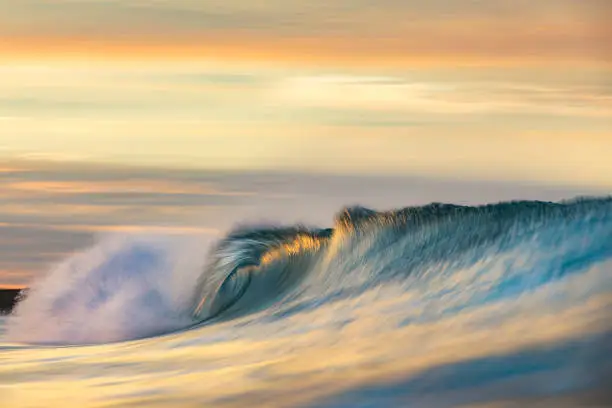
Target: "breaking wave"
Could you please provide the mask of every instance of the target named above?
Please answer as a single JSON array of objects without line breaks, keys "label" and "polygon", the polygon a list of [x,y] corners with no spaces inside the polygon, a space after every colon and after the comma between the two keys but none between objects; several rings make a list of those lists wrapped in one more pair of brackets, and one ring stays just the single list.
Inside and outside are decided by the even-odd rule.
[{"label": "breaking wave", "polygon": [[[511,202],[474,207],[438,204],[380,212],[360,207],[349,207],[338,213],[332,229],[301,226],[240,226],[215,243],[204,237],[118,236],[104,237],[95,245],[68,258],[31,286],[8,320],[7,336],[10,341],[39,344],[90,344],[139,339],[244,318],[252,325],[276,319],[283,319],[343,300],[382,302],[376,293],[386,293],[384,301],[396,305],[387,317],[400,327],[443,318],[528,297],[537,292],[547,297],[547,304],[576,304],[596,296],[612,293],[612,280],[609,268],[612,257],[612,198],[591,198],[558,203],[540,202]],[[571,282],[582,275],[581,284],[570,289],[550,289],[560,282]]]}]

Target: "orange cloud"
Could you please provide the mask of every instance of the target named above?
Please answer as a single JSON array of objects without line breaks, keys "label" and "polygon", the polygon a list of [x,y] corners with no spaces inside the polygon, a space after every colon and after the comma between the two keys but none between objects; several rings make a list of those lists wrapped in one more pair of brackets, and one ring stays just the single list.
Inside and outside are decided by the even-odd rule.
[{"label": "orange cloud", "polygon": [[0,60],[82,59],[95,60],[206,60],[228,62],[258,62],[309,65],[413,66],[449,65],[545,65],[555,61],[571,64],[588,65],[611,65],[612,59],[608,45],[612,39],[612,35],[594,30],[579,35],[571,32],[543,33],[525,31],[521,33],[516,27],[508,26],[501,34],[493,32],[491,27],[465,32],[450,30],[442,34],[434,31],[400,33],[395,37],[372,38],[336,37],[265,37],[241,38],[232,33],[229,38],[203,37],[192,39],[181,38],[166,40],[151,39],[73,38],[20,38],[3,41],[0,37]]},{"label": "orange cloud", "polygon": [[490,0],[486,2],[451,2],[447,1],[385,0],[355,4],[351,0],[295,2],[272,0],[256,3],[233,0],[214,3],[193,0],[114,2],[99,1],[58,1],[51,8],[42,0],[12,3],[10,13],[0,13],[0,58],[52,58],[147,59],[209,59],[249,61],[277,61],[321,64],[343,62],[359,64],[439,64],[448,62],[467,64],[500,63],[548,63],[552,61],[609,63],[612,32],[604,17],[611,11],[609,4],[600,0],[554,0],[526,1]]},{"label": "orange cloud", "polygon": [[3,173],[12,173],[21,171],[21,169],[16,168],[4,167],[0,167],[0,174]]},{"label": "orange cloud", "polygon": [[223,191],[210,186],[177,182],[167,182],[147,180],[128,180],[126,181],[108,181],[94,182],[72,181],[20,181],[4,183],[2,190],[6,190],[16,192],[26,192],[60,194],[117,193],[145,193],[168,194],[196,194],[226,196],[246,196],[255,194],[248,192],[239,192]]},{"label": "orange cloud", "polygon": [[27,270],[12,270],[0,269],[0,289],[20,289],[26,286],[24,283],[14,283],[17,282],[27,282],[31,281],[35,274],[33,271]]},{"label": "orange cloud", "polygon": [[[12,284],[8,284],[0,283],[0,290],[3,289],[22,289],[26,286],[24,285]],[[1,274],[0,276],[0,280],[2,278]]]},{"label": "orange cloud", "polygon": [[215,228],[191,226],[168,226],[146,225],[76,225],[58,225],[44,226],[47,228],[55,230],[80,231],[96,232],[139,233],[166,234],[190,235],[193,234],[206,234],[217,235],[220,231]]},{"label": "orange cloud", "polygon": [[220,233],[219,229],[210,227],[200,226],[168,225],[128,225],[124,224],[112,225],[78,224],[44,224],[12,223],[8,223],[0,222],[0,227],[24,227],[29,228],[34,227],[51,230],[60,231],[82,231],[96,233],[96,232],[139,233],[166,234],[176,234],[180,235],[197,234],[205,234],[216,235]]}]

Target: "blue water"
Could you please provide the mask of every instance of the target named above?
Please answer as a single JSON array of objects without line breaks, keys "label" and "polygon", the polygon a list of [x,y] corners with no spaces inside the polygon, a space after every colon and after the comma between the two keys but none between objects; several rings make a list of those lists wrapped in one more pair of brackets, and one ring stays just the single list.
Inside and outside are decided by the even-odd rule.
[{"label": "blue water", "polygon": [[594,397],[602,405],[610,401],[603,385],[612,372],[610,341],[612,308],[612,198],[589,198],[557,203],[525,201],[474,207],[439,204],[385,211],[350,206],[338,212],[330,228],[298,225],[242,225],[218,240],[203,237],[111,236],[59,263],[34,284],[11,316],[0,321],[0,401],[15,406],[58,406],[68,401],[75,406],[302,406],[347,407],[508,405],[547,402],[555,406],[581,406]]}]

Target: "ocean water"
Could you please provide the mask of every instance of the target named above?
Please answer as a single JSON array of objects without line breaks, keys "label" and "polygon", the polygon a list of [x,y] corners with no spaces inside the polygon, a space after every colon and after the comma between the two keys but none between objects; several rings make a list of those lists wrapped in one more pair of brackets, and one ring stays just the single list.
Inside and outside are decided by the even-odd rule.
[{"label": "ocean water", "polygon": [[[168,234],[163,231],[113,232],[104,234],[59,259],[29,282],[29,291],[10,316],[0,317],[0,405],[15,407],[85,406],[258,407],[396,407],[505,406],[610,406],[606,383],[612,373],[612,198],[588,198],[562,201],[516,201],[482,205],[426,204],[382,210],[351,205],[326,213],[313,204],[308,219],[327,218],[328,223],[285,221],[287,213],[306,210],[286,204],[275,209],[279,219],[244,218],[219,233]],[[323,198],[327,206],[348,198],[344,196]]]}]

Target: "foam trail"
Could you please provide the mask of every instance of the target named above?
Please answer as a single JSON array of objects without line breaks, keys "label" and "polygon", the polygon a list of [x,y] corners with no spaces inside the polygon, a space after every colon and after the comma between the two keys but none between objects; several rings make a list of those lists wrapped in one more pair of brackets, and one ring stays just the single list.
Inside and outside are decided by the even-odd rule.
[{"label": "foam trail", "polygon": [[183,328],[193,323],[191,316],[192,306],[190,301],[195,281],[202,272],[207,244],[206,237],[170,237],[134,235],[103,236],[98,243],[85,251],[75,254],[62,263],[56,266],[43,278],[33,284],[25,300],[19,303],[8,322],[8,340],[18,342],[57,344],[76,344],[99,343],[133,339],[151,336]]}]

